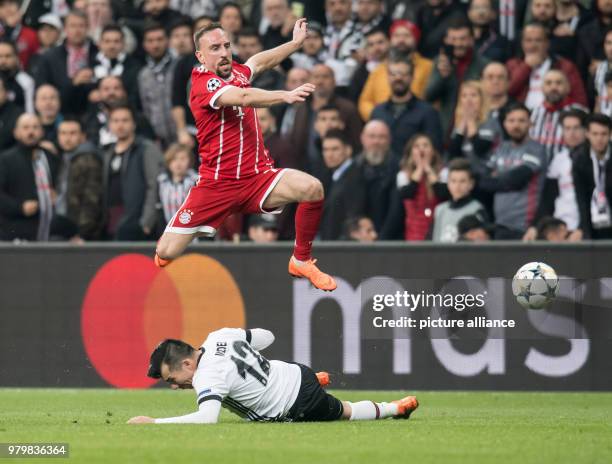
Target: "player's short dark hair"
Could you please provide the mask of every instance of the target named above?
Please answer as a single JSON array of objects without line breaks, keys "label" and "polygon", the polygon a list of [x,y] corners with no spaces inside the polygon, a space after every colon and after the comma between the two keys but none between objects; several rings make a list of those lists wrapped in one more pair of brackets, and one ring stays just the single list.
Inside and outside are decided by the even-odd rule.
[{"label": "player's short dark hair", "polygon": [[143,39],[144,41],[144,39],[148,33],[161,30],[167,37],[168,33],[166,29],[160,22],[153,20],[146,20],[144,25],[142,35]]},{"label": "player's short dark hair", "polygon": [[347,136],[346,131],[339,129],[331,129],[326,132],[326,134],[322,137],[322,141],[329,139],[339,140],[343,145],[347,146],[351,146],[351,143]]},{"label": "player's short dark hair", "polygon": [[559,124],[563,124],[566,118],[575,118],[579,120],[581,126],[585,128],[586,119],[587,115],[584,111],[577,109],[571,109],[561,112],[559,119]]},{"label": "player's short dark hair", "polygon": [[194,40],[195,48],[198,52],[200,50],[199,43],[201,37],[205,34],[214,30],[219,29],[224,30],[220,23],[218,22],[214,22],[205,27],[200,29],[194,33]]},{"label": "player's short dark hair", "polygon": [[519,102],[512,102],[504,109],[503,114],[503,118],[504,122],[505,120],[509,114],[515,111],[521,111],[525,112],[528,116],[529,117],[531,113],[529,109],[523,103]]},{"label": "player's short dark hair", "polygon": [[470,23],[468,19],[462,16],[458,16],[450,20],[447,27],[447,31],[451,30],[455,30],[466,29],[468,30],[471,36],[473,36],[473,31]]},{"label": "player's short dark hair", "polygon": [[123,30],[120,25],[113,23],[111,23],[104,26],[101,32],[100,37],[109,32],[115,32],[119,33],[124,39],[125,35]]},{"label": "player's short dark hair", "polygon": [[460,171],[468,173],[470,178],[474,179],[474,175],[472,167],[470,161],[464,158],[456,158],[451,161],[448,165],[448,169],[449,173],[454,172]]},{"label": "player's short dark hair", "polygon": [[248,38],[257,38],[257,39],[261,45],[261,38],[255,29],[248,27],[241,29],[235,36],[235,40],[237,41],[241,38],[243,37]]},{"label": "player's short dark hair", "polygon": [[191,345],[183,341],[175,339],[166,339],[159,344],[151,354],[149,366],[147,374],[148,377],[157,379],[161,378],[161,368],[163,364],[167,364],[170,370],[176,370],[182,361],[192,355],[195,350]]},{"label": "player's short dark hair", "polygon": [[610,117],[604,114],[600,113],[594,113],[587,116],[586,123],[587,129],[593,124],[601,125],[606,127],[610,130],[612,130],[612,121]]},{"label": "player's short dark hair", "polygon": [[382,34],[388,39],[389,39],[389,35],[388,31],[383,28],[379,26],[376,26],[364,34],[365,39],[366,38],[377,34]]},{"label": "player's short dark hair", "polygon": [[567,224],[562,220],[554,217],[546,216],[541,218],[536,227],[537,229],[537,238],[540,240],[545,240],[548,233],[557,229],[563,226],[567,226]]},{"label": "player's short dark hair", "polygon": [[75,116],[71,115],[64,117],[64,119],[59,123],[60,125],[64,123],[73,123],[78,125],[81,132],[83,133],[84,131],[84,126],[83,121]]}]

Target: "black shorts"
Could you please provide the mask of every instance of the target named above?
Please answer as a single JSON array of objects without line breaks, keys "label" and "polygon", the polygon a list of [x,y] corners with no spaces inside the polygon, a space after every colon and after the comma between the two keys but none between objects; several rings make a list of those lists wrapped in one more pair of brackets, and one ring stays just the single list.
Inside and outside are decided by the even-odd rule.
[{"label": "black shorts", "polygon": [[326,392],[320,385],[314,371],[310,368],[302,364],[296,363],[301,368],[301,385],[296,399],[288,414],[288,418],[294,422],[325,421],[332,421],[340,419],[343,413],[343,405],[341,401]]}]

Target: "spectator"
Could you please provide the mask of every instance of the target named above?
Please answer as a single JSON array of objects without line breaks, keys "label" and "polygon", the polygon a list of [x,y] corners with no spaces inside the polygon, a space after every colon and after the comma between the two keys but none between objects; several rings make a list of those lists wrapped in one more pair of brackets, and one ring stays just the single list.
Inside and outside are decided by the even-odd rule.
[{"label": "spectator", "polygon": [[0,3],[0,37],[15,44],[19,54],[18,55],[21,69],[28,69],[30,59],[37,51],[39,47],[38,37],[36,31],[24,25],[22,21],[23,17],[19,0],[2,0]]},{"label": "spectator", "polygon": [[9,100],[28,112],[33,112],[34,108],[33,104],[35,87],[33,78],[23,71],[21,71],[16,48],[12,42],[4,41],[0,41],[0,75],[4,81],[8,94]]},{"label": "spectator", "polygon": [[[101,31],[99,43],[99,52],[97,53],[93,63],[93,82],[97,83],[106,76],[117,76],[121,78],[126,89],[136,90],[138,86],[138,73],[140,69],[140,64],[132,57],[125,52],[125,37],[122,28],[113,24],[107,24]],[[130,101],[135,105],[138,101],[136,92],[132,92]],[[99,94],[95,94],[94,98],[90,93],[90,100],[94,101],[99,98]],[[90,92],[96,87],[92,83],[90,87]]]},{"label": "spectator", "polygon": [[160,24],[164,26],[167,34],[169,34],[170,26],[176,21],[181,19],[181,13],[171,8],[170,7],[170,0],[144,0],[143,7],[143,11],[145,14],[145,18],[143,30],[146,29],[146,24],[152,22]]},{"label": "spectator", "polygon": [[[99,44],[102,32],[105,27],[113,23],[114,10],[113,5],[116,9],[119,5],[115,0],[87,0],[85,5],[82,9],[85,13],[88,19],[88,34],[90,38],[94,43]],[[135,51],[138,44],[135,34],[128,26],[122,24],[121,29],[125,43],[124,50],[129,54]],[[122,15],[116,15],[117,18],[122,18]],[[77,7],[73,3],[73,9]]]},{"label": "spectator", "polygon": [[452,126],[452,115],[457,102],[458,92],[461,83],[466,80],[478,79],[488,60],[474,53],[474,39],[470,25],[466,20],[459,18],[449,24],[444,47],[441,48],[439,54],[434,61],[434,68],[426,92],[426,100],[430,102],[439,101],[443,134],[448,134]]},{"label": "spectator", "polygon": [[45,241],[49,239],[53,214],[53,203],[55,194],[53,188],[57,172],[57,158],[48,154],[37,146],[42,137],[42,127],[36,115],[26,113],[19,116],[14,131],[14,136],[18,143],[0,157],[0,240],[13,240],[17,239]]},{"label": "spectator", "polygon": [[604,59],[603,50],[603,44],[606,33],[612,26],[612,0],[594,0],[594,9],[596,16],[579,30],[577,36],[578,45],[577,46],[576,65],[582,74],[582,78],[585,80],[590,76],[594,75],[597,65]]},{"label": "spectator", "polygon": [[136,137],[136,126],[133,111],[127,106],[119,106],[111,109],[109,124],[111,132],[116,136],[117,142],[110,145],[104,152],[103,172],[104,206],[106,212],[105,231],[107,236],[119,241],[142,240],[150,238],[156,223],[156,206],[158,195],[157,178],[162,168],[162,155],[156,145],[149,141]]},{"label": "spectator", "polygon": [[[282,104],[271,107],[271,111],[275,114],[280,130],[280,135],[287,136],[293,131],[296,112],[296,105]],[[308,82],[310,78],[310,72],[305,69],[297,67],[292,67],[287,74],[285,85],[285,90],[292,90]]]},{"label": "spectator", "polygon": [[[333,70],[327,65],[320,64],[313,67],[311,74],[311,81],[316,87],[310,101],[296,105],[296,112],[293,131],[289,138],[292,145],[298,149],[312,153],[316,137],[314,125],[315,114],[324,106],[335,106],[339,111],[341,118],[344,122],[349,140],[354,150],[358,150],[361,130],[363,125],[356,107],[350,100],[336,95],[335,88],[335,79]],[[302,154],[299,159],[305,159],[306,155]]]},{"label": "spectator", "polygon": [[[395,20],[392,25],[390,31],[390,42],[391,46],[390,53],[395,58],[403,56],[408,56],[412,63],[414,71],[411,83],[411,93],[422,100],[425,95],[425,91],[433,66],[431,61],[422,57],[416,50],[420,35],[420,31],[415,24],[405,20]],[[374,107],[388,100],[391,95],[391,90],[388,73],[388,60],[372,71],[366,82],[359,99],[359,110],[363,120],[368,120]]]},{"label": "spectator", "polygon": [[345,221],[344,231],[344,238],[353,241],[361,243],[372,243],[378,239],[378,235],[371,219],[366,216],[363,215],[349,218]]},{"label": "spectator", "polygon": [[494,194],[494,214],[496,221],[495,239],[521,239],[534,218],[541,194],[544,181],[544,174],[546,167],[546,155],[544,147],[529,138],[529,110],[523,105],[518,103],[509,107],[505,114],[504,127],[509,139],[500,144],[493,154],[490,161],[491,173],[487,176],[480,179],[480,188]]},{"label": "spectator", "polygon": [[449,165],[447,186],[451,199],[438,205],[435,209],[432,234],[432,240],[435,242],[456,242],[459,238],[458,224],[466,216],[477,214],[486,215],[482,204],[471,196],[475,183],[474,175],[470,166],[469,161],[462,159],[455,159]]},{"label": "spectator", "polygon": [[172,106],[171,115],[176,128],[178,143],[195,148],[195,136],[197,132],[195,125],[195,121],[189,105],[189,91],[191,87],[191,75],[194,68],[201,65],[194,54],[188,54],[178,59],[176,64],[173,78],[172,101]]},{"label": "spectator", "polygon": [[88,25],[86,16],[78,10],[73,10],[66,16],[64,26],[65,39],[62,44],[52,48],[43,55],[35,76],[37,86],[47,83],[52,85],[59,90],[62,101],[62,112],[69,114],[82,114],[87,102],[87,96],[94,78],[93,70],[97,47],[87,38],[87,31]]},{"label": "spectator", "polygon": [[610,137],[612,133],[612,122],[609,117],[601,114],[592,114],[587,120],[587,132],[586,137],[588,142],[576,149],[573,154],[574,159],[572,173],[580,217],[580,225],[584,238],[591,239],[612,239],[612,223],[610,213],[610,207],[612,200],[612,175],[611,146]]},{"label": "spectator", "polygon": [[572,102],[570,95],[569,82],[563,72],[555,69],[546,72],[543,79],[542,89],[544,96],[544,103],[533,110],[531,114],[531,122],[530,137],[534,140],[542,145],[546,148],[548,161],[552,160],[563,148],[563,133],[561,125],[559,123],[559,118],[562,112],[567,111],[573,108],[578,109],[587,110],[587,109]]},{"label": "spectator", "polygon": [[555,0],[531,0],[530,12],[531,16],[531,21],[544,25],[550,32],[554,29],[556,18],[556,9]]},{"label": "spectator", "polygon": [[336,82],[339,87],[348,87],[351,78],[358,65],[357,57],[357,52],[361,49],[363,38],[363,34],[357,25],[351,18],[352,0],[325,0],[325,10],[328,17],[328,24],[324,36],[324,42],[328,52],[328,56],[325,63],[332,68],[336,78]]},{"label": "spectator", "polygon": [[[465,81],[461,86],[454,118],[455,122],[448,149],[449,157],[454,158],[460,157],[465,158],[469,161],[475,174],[479,176],[487,171],[487,165],[493,149],[499,142],[496,123],[488,118],[489,111],[488,104],[479,81]],[[479,191],[475,197],[484,200]]]},{"label": "spectator", "polygon": [[298,67],[304,69],[311,70],[315,65],[325,63],[328,55],[324,42],[323,29],[321,25],[317,23],[308,23],[308,35],[304,42],[301,50],[292,54],[290,58],[294,67]]},{"label": "spectator", "polygon": [[157,178],[159,195],[159,199],[163,215],[163,226],[169,223],[180,207],[183,203],[192,187],[198,182],[198,175],[193,168],[194,162],[192,150],[189,147],[178,144],[173,144],[168,148],[164,154],[165,168]]},{"label": "spectator", "polygon": [[274,214],[266,213],[267,214],[253,215],[249,217],[248,239],[255,243],[270,243],[278,241],[279,236],[277,220]]},{"label": "spectator", "polygon": [[289,7],[288,0],[262,0],[262,9],[263,17],[261,22],[259,31],[263,48],[267,50],[283,44],[291,39],[293,29],[296,19]]},{"label": "spectator", "polygon": [[326,105],[319,110],[316,114],[313,126],[314,137],[311,144],[307,147],[306,158],[298,158],[298,165],[305,166],[305,170],[325,183],[329,173],[325,166],[322,151],[322,141],[329,130],[336,129],[344,131],[347,126],[343,119],[338,108],[332,105]]},{"label": "spectator", "polygon": [[171,0],[170,3],[171,8],[179,12],[184,15],[194,18],[205,15],[212,17],[217,17],[219,6],[223,4],[225,0],[211,0],[204,2],[200,0]]},{"label": "spectator", "polygon": [[195,45],[193,39],[193,22],[190,17],[183,17],[174,21],[170,27],[169,34],[169,45],[172,55],[176,58],[193,54]]},{"label": "spectator", "polygon": [[[110,109],[115,106],[120,105],[124,105],[128,102],[126,90],[121,79],[116,76],[109,76],[102,79],[98,82],[98,87],[99,101],[90,105],[83,119],[88,140],[96,145],[104,148],[110,144],[116,142],[116,138],[110,130],[108,123]],[[147,119],[141,113],[136,113],[136,130],[137,134],[143,137],[151,139],[156,138],[151,126]]]},{"label": "spectator", "polygon": [[[238,58],[243,63],[256,54],[263,51],[261,40],[255,30],[248,28],[244,28],[236,34],[236,45]],[[279,90],[283,88],[284,84],[284,77],[277,69],[270,69],[256,75],[252,82],[252,87],[262,88],[268,90]]]},{"label": "spectator", "polygon": [[362,151],[357,158],[357,163],[360,168],[366,192],[365,213],[373,222],[376,230],[380,231],[387,219],[390,204],[395,193],[395,180],[399,165],[399,157],[391,151],[391,135],[388,127],[384,122],[377,120],[371,120],[365,125],[361,135]]},{"label": "spectator", "polygon": [[383,0],[357,0],[354,5],[355,13],[355,22],[362,34],[366,35],[371,31],[375,29],[380,29],[385,31],[389,30],[391,23],[391,19],[385,12],[385,5]]},{"label": "spectator", "polygon": [[40,143],[46,150],[57,155],[57,135],[58,127],[64,117],[60,114],[60,97],[58,91],[51,85],[46,84],[37,88],[35,99],[35,109],[43,128],[43,138]]},{"label": "spectator", "polygon": [[355,164],[352,156],[353,150],[344,132],[339,130],[329,130],[322,141],[324,164],[332,172],[331,180],[326,187],[326,194],[319,232],[321,240],[337,240],[341,238],[343,226],[347,218],[358,215],[363,213],[365,201],[365,191],[359,167]]},{"label": "spectator", "polygon": [[604,77],[604,83],[606,91],[606,97],[597,97],[594,112],[604,114],[610,117],[612,116],[612,98],[609,96],[612,96],[612,71],[609,71]]},{"label": "spectator", "polygon": [[38,66],[39,66],[42,55],[50,49],[58,45],[63,27],[61,19],[58,16],[48,13],[39,18],[38,23],[37,36],[39,43],[39,47],[35,54],[30,56],[27,71],[30,75],[36,75]]},{"label": "spectator", "polygon": [[396,57],[389,61],[389,82],[392,94],[388,101],[375,107],[371,115],[371,119],[378,119],[384,121],[390,128],[392,137],[391,148],[396,153],[402,153],[407,141],[416,133],[425,133],[430,135],[436,147],[442,147],[442,132],[438,113],[429,104],[418,99],[410,90],[413,77],[414,69],[411,61],[406,58]]},{"label": "spectator", "polygon": [[[569,239],[574,242],[582,239],[582,232],[579,228],[580,216],[576,199],[574,184],[572,176],[572,152],[582,145],[586,139],[585,132],[585,124],[586,114],[579,110],[573,109],[564,112],[559,116],[558,123],[562,129],[563,144],[560,150],[552,159],[548,167],[547,175],[535,222],[545,216],[553,216],[564,221],[571,232]],[[526,242],[535,239],[537,232],[536,227],[530,227],[523,238]]]},{"label": "spectator", "polygon": [[609,115],[607,110],[612,100],[612,95],[607,92],[606,77],[612,70],[612,29],[605,33],[604,45],[603,43],[605,58],[597,66],[594,74],[594,78],[589,80],[592,84],[590,89],[595,103],[594,111]]},{"label": "spectator", "polygon": [[485,66],[482,72],[481,81],[482,90],[489,107],[489,113],[486,120],[495,128],[497,142],[503,137],[503,130],[502,126],[503,115],[508,106],[514,102],[508,95],[509,81],[509,75],[507,69],[502,63],[492,62]]},{"label": "spectator", "polygon": [[145,27],[143,34],[143,47],[146,53],[146,65],[141,70],[138,76],[138,85],[140,100],[145,117],[151,122],[157,138],[161,141],[163,147],[166,147],[176,140],[176,127],[172,118],[172,83],[176,62],[169,50],[169,42],[165,28],[159,23],[151,23]]},{"label": "spectator", "polygon": [[[401,171],[398,176],[398,182],[399,190],[396,194],[397,201],[391,207],[394,214],[399,211],[399,215],[389,217],[391,222],[385,223],[383,237],[395,236],[389,230],[403,227],[403,239],[407,241],[424,241],[433,222],[433,214],[437,205],[448,198],[448,191],[445,184],[439,181],[439,174],[442,167],[442,160],[435,148],[430,137],[424,134],[416,134],[408,141],[401,164]],[[398,203],[400,207],[398,211],[397,207]]]},{"label": "spectator", "polygon": [[416,16],[416,23],[423,35],[419,43],[419,52],[426,58],[433,59],[439,52],[442,46],[450,24],[458,18],[466,18],[459,3],[452,0],[426,0],[422,6],[418,9]]},{"label": "spectator", "polygon": [[13,132],[18,117],[23,113],[23,110],[13,102],[9,101],[6,86],[4,79],[0,78],[0,153],[12,147],[15,143]]},{"label": "spectator", "polygon": [[479,242],[490,241],[494,232],[494,227],[486,222],[485,218],[479,214],[469,215],[462,218],[457,225],[459,236],[459,241],[466,242]]},{"label": "spectator", "polygon": [[511,45],[507,38],[498,33],[495,26],[497,14],[494,8],[493,0],[471,0],[469,4],[468,15],[474,34],[475,43],[474,48],[476,53],[492,61],[505,62],[510,58],[511,50]]},{"label": "spectator", "polygon": [[245,26],[245,20],[242,14],[240,6],[236,3],[232,2],[225,2],[219,11],[218,20],[234,48],[232,53],[237,54],[236,46],[236,42],[235,38],[237,33]]},{"label": "spectator", "polygon": [[65,119],[58,126],[58,143],[61,153],[61,163],[57,183],[57,190],[56,213],[70,223],[80,238],[87,240],[95,240],[100,238],[102,215],[102,165],[100,155],[92,143],[86,140],[82,124],[76,119]]},{"label": "spectator", "polygon": [[566,223],[560,219],[552,217],[544,217],[537,225],[537,239],[552,242],[564,242],[569,240],[569,232]]},{"label": "spectator", "polygon": [[549,53],[550,44],[547,29],[542,25],[533,23],[528,25],[523,29],[521,42],[522,52],[522,58],[513,58],[506,62],[510,77],[509,95],[519,101],[524,102],[528,109],[533,109],[541,105],[544,101],[544,96],[542,90],[542,80],[546,72],[551,69],[557,69],[563,71],[570,83],[570,97],[574,102],[587,106],[587,99],[582,80],[579,73],[573,63],[561,57]]},{"label": "spectator", "polygon": [[353,102],[357,103],[364,86],[371,72],[383,62],[386,60],[389,52],[389,41],[386,31],[376,28],[365,34],[365,59],[356,70],[349,85],[348,96]]},{"label": "spectator", "polygon": [[[563,56],[571,61],[576,61],[578,43],[577,34],[582,27],[592,20],[593,15],[581,5],[578,0],[555,0],[555,17],[553,23],[553,38],[551,42],[551,48],[552,52]],[[586,73],[583,77],[583,82],[586,78]]]}]

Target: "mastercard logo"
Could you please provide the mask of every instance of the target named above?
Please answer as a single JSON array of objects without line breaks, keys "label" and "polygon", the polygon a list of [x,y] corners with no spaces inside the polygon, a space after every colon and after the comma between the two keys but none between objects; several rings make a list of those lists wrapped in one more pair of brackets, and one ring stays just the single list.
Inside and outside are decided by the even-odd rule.
[{"label": "mastercard logo", "polygon": [[100,268],[88,286],[82,307],[81,328],[84,346],[90,362],[107,384],[120,388],[148,388],[157,381],[146,376],[150,353],[163,338],[179,338],[196,347],[200,346],[210,332],[223,327],[246,327],[244,303],[240,290],[231,273],[218,261],[205,255],[191,254],[183,256],[164,269],[157,268],[151,258],[138,254],[124,254],[110,260]]}]

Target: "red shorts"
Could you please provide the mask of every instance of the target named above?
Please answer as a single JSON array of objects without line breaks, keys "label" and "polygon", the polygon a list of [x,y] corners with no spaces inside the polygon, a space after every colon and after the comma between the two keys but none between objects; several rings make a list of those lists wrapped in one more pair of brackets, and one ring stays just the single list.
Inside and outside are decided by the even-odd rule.
[{"label": "red shorts", "polygon": [[263,204],[284,173],[285,169],[270,169],[262,173],[245,179],[227,180],[200,180],[190,191],[186,199],[167,225],[165,231],[170,232],[184,234],[204,233],[212,236],[229,215],[240,212],[249,214],[272,213],[279,214],[283,208],[273,211],[267,211],[263,209]]}]

